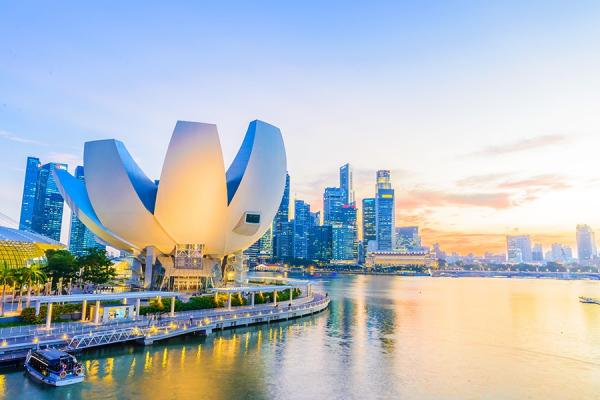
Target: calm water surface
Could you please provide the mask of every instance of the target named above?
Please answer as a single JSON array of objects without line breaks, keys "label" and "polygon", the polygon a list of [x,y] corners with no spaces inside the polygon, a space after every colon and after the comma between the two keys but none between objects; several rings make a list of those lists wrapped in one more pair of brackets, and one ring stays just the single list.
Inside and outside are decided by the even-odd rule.
[{"label": "calm water surface", "polygon": [[588,281],[464,278],[411,278],[368,276],[317,277],[334,300],[327,312],[297,321],[223,332],[207,337],[189,337],[147,347],[135,346],[114,347],[85,353],[79,357],[86,363],[88,378],[85,383],[64,388],[45,388],[25,378],[22,371],[0,374],[0,398],[14,399],[278,399],[600,399],[600,306],[580,304],[576,298],[581,295],[600,296],[600,283]]}]

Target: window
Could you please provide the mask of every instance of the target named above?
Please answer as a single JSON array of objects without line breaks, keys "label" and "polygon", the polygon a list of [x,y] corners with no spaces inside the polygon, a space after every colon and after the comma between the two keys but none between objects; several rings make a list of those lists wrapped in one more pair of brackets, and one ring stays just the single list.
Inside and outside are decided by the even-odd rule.
[{"label": "window", "polygon": [[251,224],[259,224],[260,222],[260,214],[252,213],[246,213],[246,215],[245,222]]}]

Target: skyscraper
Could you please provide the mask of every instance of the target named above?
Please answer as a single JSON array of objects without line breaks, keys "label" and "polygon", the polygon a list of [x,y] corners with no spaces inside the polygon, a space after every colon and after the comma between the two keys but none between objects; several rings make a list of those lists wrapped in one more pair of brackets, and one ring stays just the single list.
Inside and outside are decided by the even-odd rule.
[{"label": "skyscraper", "polygon": [[531,262],[532,260],[532,249],[530,237],[527,235],[510,235],[506,237],[507,241],[507,261],[512,263]]},{"label": "skyscraper", "polygon": [[590,226],[583,224],[579,224],[576,228],[576,233],[577,249],[578,259],[579,263],[585,264],[594,259],[597,254],[595,238],[595,235],[593,231]]},{"label": "skyscraper", "polygon": [[350,261],[356,259],[353,249],[353,233],[351,229],[345,226],[332,226],[332,238],[333,244],[332,259],[338,261]]},{"label": "skyscraper", "polygon": [[60,242],[62,220],[64,201],[58,189],[52,173],[53,169],[66,169],[68,165],[57,163],[47,163],[41,167],[39,172],[36,190],[36,197],[34,211],[32,221],[32,230]]},{"label": "skyscraper", "polygon": [[543,262],[544,260],[544,255],[543,248],[542,244],[537,243],[536,245],[535,243],[532,249],[532,261],[535,262]]},{"label": "skyscraper", "polygon": [[244,249],[243,253],[246,259],[246,263],[249,267],[253,267],[268,260],[272,258],[272,228],[269,228],[258,240],[245,250]]},{"label": "skyscraper", "polygon": [[344,164],[340,169],[340,186],[344,191],[344,204],[355,204],[355,200],[353,186],[353,167],[349,164]]},{"label": "skyscraper", "polygon": [[369,242],[376,242],[377,237],[376,232],[376,198],[366,198],[362,200],[362,228],[363,242],[366,248],[367,246],[368,248]]},{"label": "skyscraper", "polygon": [[309,237],[309,259],[320,264],[328,264],[332,258],[333,247],[332,226],[330,225],[322,225],[318,226],[316,225],[311,227]]},{"label": "skyscraper", "polygon": [[550,257],[547,257],[549,261],[562,262],[567,262],[571,261],[572,257],[572,250],[568,245],[564,245],[559,243],[553,243],[551,246],[551,250],[549,253]]},{"label": "skyscraper", "polygon": [[346,248],[345,252],[352,252],[352,258],[350,259],[357,260],[358,258],[358,246],[357,217],[357,210],[355,204],[347,204],[342,207],[342,222],[343,226],[350,231],[351,241],[344,242],[344,245]]},{"label": "skyscraper", "polygon": [[394,189],[392,189],[390,178],[390,171],[386,170],[379,170],[376,175],[377,179],[376,190],[376,238],[378,251],[392,251],[394,243],[395,211],[395,200]]},{"label": "skyscraper", "polygon": [[314,226],[322,225],[321,224],[320,220],[321,218],[321,212],[319,211],[315,212],[311,212],[311,220],[313,221],[310,223]]},{"label": "skyscraper", "polygon": [[310,205],[301,200],[295,200],[294,205],[294,227],[293,250],[293,258],[301,260],[305,260],[308,259],[308,238],[313,219],[311,218]]},{"label": "skyscraper", "polygon": [[283,224],[289,222],[289,202],[290,180],[289,174],[286,174],[286,178],[284,191],[281,202],[272,224],[273,234],[272,232],[273,240],[272,248],[273,250],[273,257],[275,261],[280,261],[285,257],[289,257],[287,254],[287,250],[283,248],[284,245],[280,239],[283,234],[284,228]]},{"label": "skyscraper", "polygon": [[405,227],[400,227],[396,228],[395,250],[406,252],[418,252],[422,250],[421,241],[418,230],[418,226],[409,226]]},{"label": "skyscraper", "polygon": [[41,165],[39,159],[35,157],[28,157],[26,165],[24,184],[22,199],[19,227],[20,230],[32,230],[32,221],[35,207],[36,191],[38,178]]},{"label": "skyscraper", "polygon": [[335,187],[326,187],[324,192],[323,199],[324,224],[330,224],[330,225],[334,222],[341,222],[341,209],[345,202],[345,193],[344,189]]},{"label": "skyscraper", "polygon": [[294,245],[294,220],[290,221],[286,221],[281,224],[281,232],[278,238],[277,243],[279,252],[278,261],[287,262],[291,261],[293,259]]},{"label": "skyscraper", "polygon": [[[71,216],[69,242],[69,251],[78,256],[84,254],[86,249],[91,248],[103,248],[104,246],[97,242],[95,236],[79,219],[73,212]],[[75,176],[77,179],[84,180],[84,170],[82,166],[77,166],[75,170]]]}]

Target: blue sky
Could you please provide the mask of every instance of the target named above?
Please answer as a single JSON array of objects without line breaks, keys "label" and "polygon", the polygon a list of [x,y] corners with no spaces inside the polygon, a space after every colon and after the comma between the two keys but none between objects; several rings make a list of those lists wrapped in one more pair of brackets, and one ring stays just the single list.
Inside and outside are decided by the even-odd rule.
[{"label": "blue sky", "polygon": [[391,168],[398,198],[397,213],[399,223],[419,223],[429,243],[439,239],[450,251],[501,247],[502,235],[518,229],[547,244],[557,240],[572,242],[575,223],[587,222],[600,229],[595,198],[600,194],[595,158],[600,144],[600,52],[600,3],[596,2],[413,2],[298,2],[217,2],[209,4],[194,2],[121,2],[0,3],[0,212],[18,220],[25,156],[36,155],[44,161],[67,161],[72,169],[81,158],[84,141],[110,137],[121,138],[149,176],[158,178],[164,153],[176,119],[217,123],[227,161],[235,154],[249,121],[258,118],[279,126],[284,133],[294,194],[320,209],[321,187],[335,185],[338,166],[348,161],[356,166],[357,199],[372,194],[375,169]]}]

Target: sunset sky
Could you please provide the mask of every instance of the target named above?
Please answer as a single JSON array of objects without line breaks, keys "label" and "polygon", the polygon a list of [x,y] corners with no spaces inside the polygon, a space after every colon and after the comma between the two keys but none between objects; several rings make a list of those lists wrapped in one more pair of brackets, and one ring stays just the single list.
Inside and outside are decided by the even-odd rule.
[{"label": "sunset sky", "polygon": [[323,187],[338,185],[338,167],[347,162],[354,165],[357,200],[373,194],[376,169],[390,169],[397,198],[397,225],[420,225],[426,245],[439,241],[446,252],[504,252],[506,233],[530,233],[535,241],[548,245],[557,241],[574,245],[575,224],[586,223],[600,231],[600,178],[598,156],[600,145],[600,2],[582,1],[418,2],[383,3],[313,2],[219,2],[211,5],[134,2],[108,4],[2,2],[0,11],[0,212],[18,221],[26,156],[39,156],[43,162],[67,162],[71,171],[81,160],[85,140],[120,138],[149,176],[157,179],[176,119],[217,123],[227,163],[232,159],[250,121],[258,118],[280,127],[285,138],[293,196],[310,202],[313,209],[321,209]]}]

